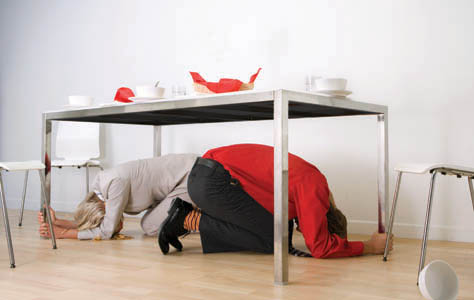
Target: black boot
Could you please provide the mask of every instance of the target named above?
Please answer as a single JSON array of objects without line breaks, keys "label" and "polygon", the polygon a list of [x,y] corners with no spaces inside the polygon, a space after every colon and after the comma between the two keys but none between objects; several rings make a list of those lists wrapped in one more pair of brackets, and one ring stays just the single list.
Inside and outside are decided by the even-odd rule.
[{"label": "black boot", "polygon": [[168,216],[162,224],[158,232],[158,243],[161,250],[166,255],[169,251],[169,243],[179,251],[183,250],[182,249],[182,244],[179,242],[178,237],[189,232],[184,228],[184,221],[186,216],[193,210],[193,206],[189,203],[185,202],[179,198],[175,198],[172,202],[169,210],[168,211]]}]

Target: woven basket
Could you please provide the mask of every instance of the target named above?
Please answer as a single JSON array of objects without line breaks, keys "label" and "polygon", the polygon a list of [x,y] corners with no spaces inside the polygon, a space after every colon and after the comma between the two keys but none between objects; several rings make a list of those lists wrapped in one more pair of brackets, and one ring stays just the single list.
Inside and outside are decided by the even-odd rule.
[{"label": "woven basket", "polygon": [[[196,93],[205,94],[213,94],[216,92],[211,91],[204,85],[196,83],[193,83],[193,86]],[[253,90],[254,86],[254,83],[242,83],[241,87],[240,87],[239,91],[252,90]]]}]

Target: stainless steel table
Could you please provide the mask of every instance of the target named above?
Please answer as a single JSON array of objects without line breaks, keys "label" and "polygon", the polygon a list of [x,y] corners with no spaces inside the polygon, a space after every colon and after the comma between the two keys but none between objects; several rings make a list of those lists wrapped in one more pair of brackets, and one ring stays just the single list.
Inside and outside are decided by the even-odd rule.
[{"label": "stainless steel table", "polygon": [[[378,132],[378,212],[379,232],[384,232],[384,226],[387,222],[388,180],[388,110],[386,106],[357,102],[350,100],[320,96],[306,92],[279,89],[268,91],[254,91],[175,98],[174,99],[100,107],[100,106],[48,112],[43,113],[42,157],[44,162],[51,157],[51,143],[52,121],[74,121],[150,125],[154,126],[154,147],[153,152],[155,156],[161,155],[161,126],[184,124],[263,120],[273,120],[274,126],[274,278],[276,285],[288,284],[288,123],[288,119],[365,115],[373,115],[377,116]],[[47,180],[47,202],[50,198],[50,176],[46,176]]]}]

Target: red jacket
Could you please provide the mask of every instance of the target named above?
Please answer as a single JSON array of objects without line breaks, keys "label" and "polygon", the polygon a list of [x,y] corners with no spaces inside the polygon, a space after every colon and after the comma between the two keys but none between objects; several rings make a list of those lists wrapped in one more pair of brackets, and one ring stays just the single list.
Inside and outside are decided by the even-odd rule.
[{"label": "red jacket", "polygon": [[[343,257],[361,255],[364,247],[362,242],[351,242],[334,234],[329,233],[328,228],[326,214],[329,208],[329,188],[325,177],[316,167],[297,156],[289,153],[289,195],[288,212],[289,220],[298,217],[299,225],[307,246],[313,257],[324,258]],[[273,214],[274,207],[273,156],[273,147],[254,144],[239,144],[208,150],[203,157],[218,161],[230,172],[231,176],[239,180],[244,190],[266,209]]]}]

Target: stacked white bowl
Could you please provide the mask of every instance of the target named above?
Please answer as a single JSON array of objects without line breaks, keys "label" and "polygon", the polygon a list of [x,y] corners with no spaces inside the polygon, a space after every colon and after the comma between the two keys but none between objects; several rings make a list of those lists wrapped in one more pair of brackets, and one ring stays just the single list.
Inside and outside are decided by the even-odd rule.
[{"label": "stacked white bowl", "polygon": [[352,92],[346,90],[347,80],[343,78],[322,78],[316,80],[315,83],[316,87],[315,88],[315,92],[322,95],[331,96],[344,97],[352,93]]}]

